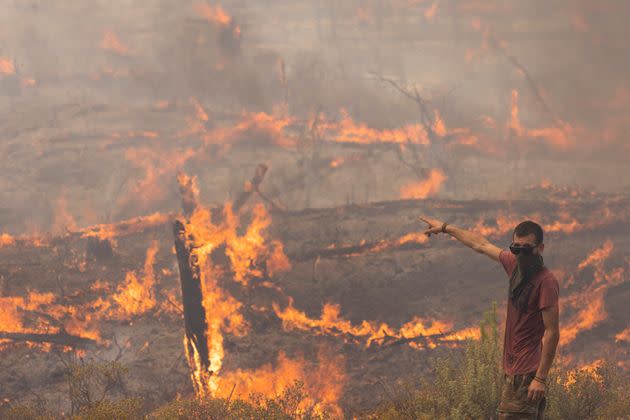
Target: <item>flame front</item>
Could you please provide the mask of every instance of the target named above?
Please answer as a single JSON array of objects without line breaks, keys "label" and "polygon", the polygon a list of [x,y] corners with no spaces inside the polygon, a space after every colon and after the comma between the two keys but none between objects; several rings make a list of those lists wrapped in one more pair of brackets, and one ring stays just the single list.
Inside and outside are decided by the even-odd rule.
[{"label": "flame front", "polygon": [[[279,304],[273,303],[273,309],[277,316],[282,320],[284,328],[288,330],[296,329],[304,331],[308,331],[321,335],[331,335],[364,342],[366,347],[374,344],[381,345],[387,340],[409,340],[427,337],[427,346],[433,348],[440,341],[459,341],[468,338],[479,338],[479,332],[475,327],[457,331],[452,331],[452,323],[438,320],[415,318],[396,329],[386,324],[363,320],[359,325],[355,325],[341,317],[341,309],[339,305],[327,303],[323,306],[321,318],[311,318],[303,312],[295,308],[293,300],[289,298],[289,302],[285,309],[280,309]],[[410,341],[409,345],[417,347],[418,343]]]}]

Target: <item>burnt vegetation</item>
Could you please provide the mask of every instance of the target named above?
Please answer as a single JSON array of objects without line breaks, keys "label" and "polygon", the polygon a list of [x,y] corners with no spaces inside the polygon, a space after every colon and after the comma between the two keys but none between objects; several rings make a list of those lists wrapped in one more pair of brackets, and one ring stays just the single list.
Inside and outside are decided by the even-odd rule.
[{"label": "burnt vegetation", "polygon": [[506,281],[502,267],[443,235],[427,238],[417,217],[421,212],[479,232],[501,247],[509,245],[513,227],[525,218],[540,222],[545,232],[545,261],[561,283],[561,341],[550,379],[547,415],[551,418],[619,418],[629,415],[630,328],[627,308],[630,195],[626,165],[629,97],[627,48],[629,7],[618,2],[458,0],[183,1],[176,6],[164,0],[106,2],[101,0],[68,4],[31,0],[1,5],[0,26],[0,417],[5,418],[380,418],[494,418],[497,405]]}]

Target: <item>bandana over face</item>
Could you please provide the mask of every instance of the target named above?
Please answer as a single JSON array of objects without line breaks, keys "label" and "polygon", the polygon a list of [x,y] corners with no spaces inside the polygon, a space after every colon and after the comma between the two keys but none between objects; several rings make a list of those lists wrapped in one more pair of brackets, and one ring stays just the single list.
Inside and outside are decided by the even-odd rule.
[{"label": "bandana over face", "polygon": [[526,255],[522,252],[516,255],[517,264],[510,278],[509,287],[509,297],[517,309],[521,312],[526,312],[530,294],[533,286],[530,280],[540,271],[544,268],[542,255],[538,254]]}]

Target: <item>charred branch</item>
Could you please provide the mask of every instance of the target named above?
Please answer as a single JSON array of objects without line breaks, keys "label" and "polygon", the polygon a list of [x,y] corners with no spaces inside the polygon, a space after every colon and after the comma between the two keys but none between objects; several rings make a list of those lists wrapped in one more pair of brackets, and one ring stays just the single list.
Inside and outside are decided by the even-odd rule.
[{"label": "charred branch", "polygon": [[0,332],[0,339],[8,339],[17,342],[49,343],[78,348],[83,348],[97,343],[94,340],[87,338],[71,335],[63,332],[55,334],[23,333],[7,332]]}]

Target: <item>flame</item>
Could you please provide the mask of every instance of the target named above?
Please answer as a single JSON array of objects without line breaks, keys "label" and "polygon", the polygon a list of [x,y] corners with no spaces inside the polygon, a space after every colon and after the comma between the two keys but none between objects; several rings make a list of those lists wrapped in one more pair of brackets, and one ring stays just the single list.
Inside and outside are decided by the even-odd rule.
[{"label": "flame", "polygon": [[[457,341],[467,338],[477,337],[474,327],[455,332],[449,332],[452,328],[452,323],[436,320],[430,320],[417,317],[403,325],[398,329],[393,328],[386,324],[363,320],[358,326],[340,317],[341,309],[339,305],[327,303],[323,305],[321,317],[317,319],[310,317],[303,312],[295,308],[293,299],[289,297],[289,303],[285,309],[281,309],[277,303],[272,304],[273,309],[277,316],[282,320],[283,326],[287,331],[294,329],[313,332],[318,335],[331,335],[364,342],[366,348],[374,344],[382,345],[386,340],[397,339],[412,339],[422,337],[430,337],[428,343],[430,347],[436,345],[436,341],[443,340]],[[437,338],[431,337],[436,335],[444,335]]]},{"label": "flame", "polygon": [[231,30],[231,33],[234,38],[239,38],[241,34],[241,30],[239,26],[235,24],[233,19],[220,5],[212,6],[206,3],[200,3],[195,5],[195,12],[208,22],[221,28],[227,28]]},{"label": "flame", "polygon": [[432,196],[439,192],[441,186],[447,177],[438,169],[432,169],[427,179],[416,183],[406,185],[401,188],[400,194],[402,199],[423,199],[429,196]]},{"label": "flame", "polygon": [[630,328],[626,328],[626,329],[617,334],[616,333],[615,340],[618,341],[623,341],[630,342]]},{"label": "flame", "polygon": [[7,246],[15,244],[15,238],[11,235],[7,233],[2,233],[0,236],[0,247]]},{"label": "flame", "polygon": [[512,134],[517,136],[521,136],[525,131],[521,125],[520,120],[518,115],[519,111],[518,104],[518,91],[514,89],[511,92],[511,104],[510,119],[509,128]]},{"label": "flame", "polygon": [[54,294],[49,292],[45,293],[31,292],[25,297],[4,297],[0,296],[0,331],[7,332],[40,332],[41,329],[26,327],[23,322],[21,310],[30,311],[39,310],[43,305],[51,304],[54,300]]},{"label": "flame", "polygon": [[424,15],[425,19],[429,21],[433,21],[435,17],[438,9],[438,4],[437,0],[435,0],[429,8],[425,10]]},{"label": "flame", "polygon": [[620,284],[624,281],[624,269],[620,267],[609,271],[605,270],[604,263],[610,256],[614,248],[612,243],[608,240],[601,247],[596,249],[578,265],[578,271],[590,266],[594,268],[594,275],[593,280],[582,292],[569,296],[562,300],[566,307],[575,308],[575,312],[564,324],[561,329],[560,345],[566,345],[572,342],[580,332],[591,329],[607,318],[607,313],[605,309],[605,293],[610,287]]},{"label": "flame", "polygon": [[511,92],[511,103],[510,120],[508,126],[509,131],[511,136],[534,139],[540,138],[547,142],[556,148],[562,150],[566,149],[573,144],[571,138],[572,128],[568,123],[561,121],[558,122],[558,126],[527,129],[522,126],[519,116],[518,99],[519,93],[514,88]]},{"label": "flame", "polygon": [[607,240],[601,248],[596,249],[586,258],[578,264],[578,270],[581,270],[589,266],[591,266],[600,271],[603,270],[603,264],[610,256],[614,248],[613,244],[611,240]]},{"label": "flame", "polygon": [[[240,311],[243,305],[219,285],[219,279],[225,274],[225,269],[229,269],[233,280],[246,286],[252,278],[264,277],[263,265],[266,261],[267,274],[290,269],[290,264],[279,241],[269,241],[265,233],[271,221],[263,205],[259,204],[253,207],[251,220],[244,233],[238,215],[233,212],[230,202],[224,206],[221,224],[212,223],[212,212],[205,207],[197,206],[185,226],[188,238],[193,241],[191,255],[198,262],[200,269],[200,281],[207,326],[206,334],[210,365],[207,371],[203,369],[197,349],[194,343],[185,338],[185,344],[194,387],[198,396],[217,395],[220,389],[221,372],[225,355],[223,343],[225,333],[242,336],[247,333],[249,326]],[[209,255],[220,246],[225,246],[225,254],[229,262],[229,267],[220,267],[215,265]]]},{"label": "flame", "polygon": [[221,127],[204,134],[203,138],[206,144],[223,143],[227,142],[232,143],[245,140],[249,138],[254,138],[268,141],[282,147],[290,148],[295,146],[296,140],[283,132],[287,127],[294,122],[293,117],[285,117],[278,114],[268,114],[264,112],[253,113],[249,112],[243,112],[241,121],[234,126],[225,128]]},{"label": "flame", "polygon": [[5,57],[0,57],[0,75],[11,75],[15,74],[15,68],[13,60],[9,58]]},{"label": "flame", "polygon": [[[79,307],[68,307],[55,303],[55,295],[50,292],[41,293],[32,291],[27,293],[27,297],[14,296],[0,297],[0,331],[5,332],[57,334],[62,331],[81,337],[99,340],[99,334],[93,319],[87,308]],[[37,313],[44,313],[51,318],[36,317],[38,322],[25,321],[25,315],[30,312]],[[51,346],[43,344],[39,346],[44,350],[50,350]]]},{"label": "flame", "polygon": [[106,30],[103,34],[99,47],[104,50],[120,55],[124,56],[129,55],[129,49],[120,41],[115,33],[110,30]]},{"label": "flame", "polygon": [[288,358],[284,352],[280,352],[274,367],[270,363],[253,370],[243,370],[239,369],[225,374],[219,379],[217,396],[228,398],[234,388],[234,395],[246,400],[261,395],[272,397],[279,395],[296,381],[304,382],[304,389],[309,396],[298,409],[298,415],[310,409],[318,413],[327,412],[339,419],[344,415],[338,404],[346,381],[346,377],[343,368],[345,360],[341,355],[332,356],[321,350],[319,350],[317,363],[311,365],[300,357],[293,359]]},{"label": "flame", "polygon": [[356,10],[356,15],[359,21],[364,23],[371,22],[373,19],[372,10],[367,7],[358,7]]},{"label": "flame", "polygon": [[209,22],[224,26],[229,26],[232,21],[232,19],[225,11],[220,5],[212,6],[206,3],[198,3],[195,7],[196,12]]},{"label": "flame", "polygon": [[109,239],[115,243],[115,238],[144,231],[152,227],[164,224],[172,218],[172,215],[157,212],[150,215],[137,217],[112,224],[103,224],[91,226],[78,231],[83,238],[95,237],[102,240]]},{"label": "flame", "polygon": [[120,197],[118,201],[118,206],[125,210],[129,205],[138,206],[142,209],[146,209],[154,202],[164,198],[167,192],[165,185],[164,179],[172,176],[191,158],[196,155],[196,151],[190,148],[179,151],[176,153],[166,153],[162,150],[146,147],[141,148],[130,148],[125,151],[125,159],[144,169],[144,177],[135,184],[128,194]]},{"label": "flame", "polygon": [[444,122],[440,115],[440,114],[438,110],[434,110],[434,119],[433,130],[438,136],[443,137],[447,134],[447,130]]},{"label": "flame", "polygon": [[131,271],[127,273],[123,284],[119,285],[116,292],[112,297],[112,301],[116,304],[117,308],[111,310],[110,315],[115,318],[124,319],[145,313],[156,306],[156,301],[154,292],[155,278],[153,266],[159,248],[158,244],[155,240],[147,251],[144,266],[144,276],[140,279],[135,272]]},{"label": "flame", "polygon": [[416,144],[429,144],[429,142],[426,131],[421,125],[417,124],[406,125],[401,128],[390,130],[385,129],[381,130],[368,127],[365,123],[358,123],[353,120],[345,109],[341,109],[342,120],[337,124],[329,123],[323,123],[325,129],[330,132],[331,141],[342,143],[358,143],[363,144],[382,143],[395,143],[404,144],[410,142]]}]

